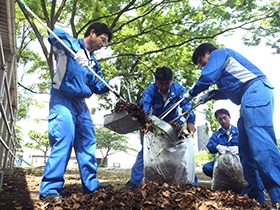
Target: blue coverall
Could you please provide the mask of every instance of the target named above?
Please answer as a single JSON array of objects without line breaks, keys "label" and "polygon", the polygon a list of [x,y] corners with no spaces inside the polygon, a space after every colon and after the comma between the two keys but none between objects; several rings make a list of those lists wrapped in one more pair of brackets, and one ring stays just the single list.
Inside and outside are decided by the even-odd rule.
[{"label": "blue coverall", "polygon": [[[52,149],[45,166],[44,175],[42,179],[39,193],[42,195],[54,193],[59,195],[65,180],[63,178],[71,153],[73,146],[74,148],[79,167],[82,185],[84,194],[87,194],[101,186],[100,185],[96,176],[97,164],[95,154],[96,144],[93,124],[89,110],[85,102],[85,98],[89,98],[93,93],[98,94],[106,93],[110,90],[86,68],[79,65],[74,59],[73,55],[69,52],[51,35],[47,38],[50,43],[59,54],[57,62],[56,72],[53,79],[49,106],[48,126],[49,140]],[[61,29],[55,29],[54,33],[75,52],[81,49],[85,49],[85,44],[83,39],[76,40]],[[90,66],[99,76],[103,78],[100,68],[91,51],[89,59],[94,61]],[[109,80],[104,80],[108,83]]]},{"label": "blue coverall", "polygon": [[[229,136],[222,127],[219,130],[212,134],[207,145],[206,146],[210,153],[213,154],[215,154],[219,151],[216,149],[217,145],[221,145],[229,147],[230,146],[238,146],[238,130],[235,126],[231,125]],[[214,161],[209,162],[204,165],[202,169],[204,173],[208,176],[212,178],[213,174],[213,168],[216,161],[217,160],[212,160]]]},{"label": "blue coverall", "polygon": [[[148,116],[150,113],[150,108],[152,108],[152,115],[158,116],[171,107],[177,102],[181,99],[186,92],[184,88],[179,84],[175,82],[171,83],[170,91],[165,103],[162,96],[159,92],[156,84],[154,83],[148,86],[144,91],[141,99],[139,104],[143,104],[143,108]],[[129,181],[138,186],[140,185],[144,176],[143,150],[143,137],[141,140],[142,147],[137,156],[136,161],[133,166],[131,172],[131,177]],[[163,120],[168,122],[174,119],[181,114],[179,112],[179,107],[181,107],[183,112],[189,110],[192,106],[192,104],[183,100],[180,105],[167,115]],[[192,110],[186,123],[195,123],[195,114]],[[197,184],[197,178],[194,183]],[[184,115],[185,118],[188,115]]]},{"label": "blue coverall", "polygon": [[280,154],[276,144],[276,139],[273,124],[274,96],[273,88],[262,71],[243,56],[233,50],[226,48],[221,48],[211,52],[207,63],[204,67],[199,78],[194,87],[190,91],[190,95],[195,96],[207,89],[211,84],[217,84],[219,90],[210,91],[209,94],[216,93],[212,99],[216,100],[223,99],[229,99],[234,103],[240,105],[240,117],[238,121],[238,127],[239,135],[238,140],[240,160],[243,166],[245,180],[250,184],[244,189],[241,194],[247,194],[251,198],[259,199],[261,203],[265,202],[263,191],[265,187],[268,192],[273,203],[280,202]]}]

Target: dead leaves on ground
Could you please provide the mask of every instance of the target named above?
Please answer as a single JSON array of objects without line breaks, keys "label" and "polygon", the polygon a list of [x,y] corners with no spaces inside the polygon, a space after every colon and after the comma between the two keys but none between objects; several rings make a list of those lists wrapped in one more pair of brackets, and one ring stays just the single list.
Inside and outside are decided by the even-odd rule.
[{"label": "dead leaves on ground", "polygon": [[[160,185],[155,182],[148,182],[150,183],[145,183],[140,187],[131,192],[123,190],[116,190],[108,188],[101,190],[97,190],[88,195],[76,194],[72,194],[71,197],[66,198],[54,204],[50,204],[44,207],[44,209],[54,210],[67,209],[93,209],[97,210],[110,209],[125,209],[123,210],[132,209],[146,210],[165,209],[196,209],[200,210],[217,209],[248,209],[252,210],[265,209],[265,206],[260,204],[256,201],[250,199],[246,196],[241,196],[230,191],[212,191],[202,186],[197,187],[191,184],[181,185],[170,185],[166,184]],[[42,209],[39,203],[36,202],[35,209]]]}]

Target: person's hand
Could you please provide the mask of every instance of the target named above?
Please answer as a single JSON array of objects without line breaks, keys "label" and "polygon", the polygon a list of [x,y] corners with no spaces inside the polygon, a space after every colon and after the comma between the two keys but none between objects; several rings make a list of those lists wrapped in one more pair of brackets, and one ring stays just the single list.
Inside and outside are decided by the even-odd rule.
[{"label": "person's hand", "polygon": [[228,147],[227,147],[223,145],[217,145],[216,148],[221,155],[223,155],[228,151],[229,151]]},{"label": "person's hand", "polygon": [[228,148],[230,152],[234,155],[238,154],[238,146],[229,146]]},{"label": "person's hand", "polygon": [[193,135],[195,133],[196,129],[194,124],[193,123],[189,123],[188,122],[187,127],[188,132],[192,134]]},{"label": "person's hand", "polygon": [[193,99],[193,95],[192,97],[189,93],[185,93],[183,96],[185,98],[186,102],[188,102],[192,100]]},{"label": "person's hand", "polygon": [[208,92],[204,94],[198,98],[198,104],[200,101],[203,105],[204,104],[208,101],[209,93],[210,92]]},{"label": "person's hand", "polygon": [[120,87],[122,82],[123,76],[118,76],[110,80],[108,84],[109,84],[110,87],[115,88],[116,88],[118,91]]},{"label": "person's hand", "polygon": [[74,58],[81,66],[86,67],[88,66],[89,62],[89,61],[86,55],[84,50],[83,49],[79,49],[81,50],[78,50],[75,57]]}]

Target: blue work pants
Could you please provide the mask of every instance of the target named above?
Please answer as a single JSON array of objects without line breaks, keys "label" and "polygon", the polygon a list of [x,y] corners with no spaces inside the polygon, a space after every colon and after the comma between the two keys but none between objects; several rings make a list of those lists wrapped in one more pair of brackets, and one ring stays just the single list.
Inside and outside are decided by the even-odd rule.
[{"label": "blue work pants", "polygon": [[216,161],[217,160],[213,160],[213,161],[207,163],[203,165],[202,169],[205,175],[206,175],[212,178],[213,177],[213,173],[214,165]]},{"label": "blue work pants", "polygon": [[239,136],[239,153],[244,172],[244,178],[250,185],[244,189],[241,194],[248,194],[249,197],[261,201],[259,202],[264,204],[265,200],[263,191],[265,187],[269,194],[272,202],[280,202],[280,154],[276,144],[276,139],[273,124],[273,119],[274,101],[273,90],[270,84],[267,80],[258,80],[251,85],[243,95],[240,110],[240,118],[238,122]]},{"label": "blue work pants", "polygon": [[48,126],[49,140],[52,149],[45,166],[44,175],[41,182],[40,191],[40,195],[50,194],[51,193],[60,194],[64,181],[63,177],[73,148],[74,147],[75,152],[79,167],[82,185],[84,194],[87,194],[101,186],[100,185],[96,176],[97,164],[95,156],[96,144],[92,119],[84,99],[69,99],[69,98],[52,94],[49,105],[50,113],[48,118],[49,122]]}]

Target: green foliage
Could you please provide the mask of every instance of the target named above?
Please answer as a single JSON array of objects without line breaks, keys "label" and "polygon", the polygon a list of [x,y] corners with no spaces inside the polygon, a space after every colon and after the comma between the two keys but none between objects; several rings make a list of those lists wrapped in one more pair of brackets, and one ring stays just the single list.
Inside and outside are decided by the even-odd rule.
[{"label": "green foliage", "polygon": [[102,128],[95,128],[95,132],[96,146],[97,149],[100,149],[103,157],[103,161],[100,165],[104,165],[104,161],[105,161],[107,157],[118,152],[123,152],[128,153],[129,151],[133,151],[137,152],[137,150],[131,147],[130,147],[128,139],[126,136],[115,133],[104,127],[100,127]]},{"label": "green foliage", "polygon": [[43,103],[38,102],[37,100],[33,98],[33,93],[25,89],[23,89],[18,91],[18,101],[19,109],[18,107],[17,117],[16,121],[20,121],[20,120],[29,118],[28,111],[29,113],[29,108],[32,106],[37,106],[35,107],[41,108],[44,106]]},{"label": "green foliage", "polygon": [[[219,35],[231,35],[234,30],[239,29],[245,30],[244,44],[256,46],[265,38],[269,40],[268,44],[280,54],[279,42],[280,20],[280,2],[276,0],[255,1],[257,0],[243,1],[228,0],[224,1],[217,0],[200,2],[183,0],[176,1],[124,0],[113,0],[53,1],[25,0],[26,5],[51,29],[58,27],[66,29],[74,38],[82,38],[88,26],[97,21],[105,23],[112,29],[114,37],[105,50],[97,51],[96,53],[104,78],[111,78],[117,75],[123,75],[128,82],[131,93],[132,102],[138,103],[145,88],[154,81],[153,73],[157,67],[165,65],[171,67],[174,72],[174,81],[179,82],[188,91],[199,76],[198,67],[194,66],[191,61],[192,52],[201,42],[211,42],[216,45]],[[51,49],[47,41],[48,33],[41,25],[22,8],[16,5],[16,30],[18,43],[18,64],[25,67],[24,74],[31,74],[38,75],[39,82],[30,85],[30,89],[37,91],[48,91],[50,87],[50,81],[54,74],[56,54]],[[98,96],[105,101],[100,108],[113,109],[108,93]],[[215,130],[217,126],[211,114],[211,104],[206,114],[211,126],[211,131]],[[121,95],[125,98],[126,90],[122,88]],[[36,44],[36,51],[31,48]]]},{"label": "green foliage", "polygon": [[18,142],[17,147],[17,151],[19,152],[23,152],[23,146],[22,148],[23,140],[23,135],[21,131],[22,131],[22,128],[20,126],[16,125],[15,124],[16,133],[16,137]]},{"label": "green foliage", "polygon": [[195,163],[198,164],[199,167],[201,167],[207,162],[209,162],[217,159],[218,157],[218,153],[214,154],[212,154],[208,151],[202,151],[195,154]]},{"label": "green foliage", "polygon": [[280,139],[277,139],[277,146],[280,151]]},{"label": "green foliage", "polygon": [[46,163],[46,155],[48,151],[51,147],[49,143],[48,136],[48,131],[47,131],[43,133],[38,132],[31,130],[28,132],[28,136],[31,137],[29,138],[37,143],[35,144],[28,142],[23,145],[28,148],[42,151],[44,154],[44,163]]},{"label": "green foliage", "polygon": [[[219,126],[219,125],[215,117],[213,109],[214,107],[214,101],[212,100],[207,102],[208,108],[206,109],[204,109],[205,116],[206,122],[207,120],[206,125],[206,130],[205,128],[206,135],[209,135],[209,127],[210,127],[212,133],[216,132],[218,130]],[[209,125],[208,124],[209,122]]]}]

